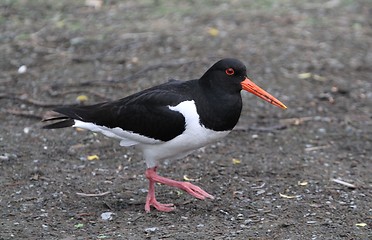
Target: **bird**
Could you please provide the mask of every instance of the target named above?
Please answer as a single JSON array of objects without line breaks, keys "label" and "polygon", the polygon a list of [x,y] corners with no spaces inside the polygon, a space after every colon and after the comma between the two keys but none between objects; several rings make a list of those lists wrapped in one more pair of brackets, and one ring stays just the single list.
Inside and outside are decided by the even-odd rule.
[{"label": "bird", "polygon": [[49,129],[71,127],[86,129],[120,141],[122,147],[135,146],[142,151],[146,166],[145,175],[149,182],[149,186],[146,198],[145,211],[150,212],[151,207],[163,212],[169,212],[177,209],[173,203],[161,203],[156,199],[155,190],[155,184],[159,183],[180,189],[201,200],[214,199],[214,196],[208,193],[201,188],[189,182],[178,181],[158,175],[157,171],[159,164],[165,160],[170,160],[183,158],[198,149],[214,142],[228,135],[236,125],[240,117],[242,109],[242,102],[241,91],[245,90],[282,109],[287,108],[284,104],[251,81],[247,74],[247,68],[241,61],[233,58],[224,58],[212,65],[200,78],[186,81],[178,80],[170,80],[162,84],[152,87],[117,100],[90,105],[72,105],[58,107],[52,110],[58,115],[43,119],[43,121],[56,121],[43,126],[44,129]]}]

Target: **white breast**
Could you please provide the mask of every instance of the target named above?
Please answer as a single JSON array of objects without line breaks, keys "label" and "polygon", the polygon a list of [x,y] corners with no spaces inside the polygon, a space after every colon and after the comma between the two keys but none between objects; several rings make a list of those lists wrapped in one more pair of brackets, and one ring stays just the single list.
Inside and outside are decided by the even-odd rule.
[{"label": "white breast", "polygon": [[185,130],[182,134],[167,142],[158,143],[153,145],[145,144],[140,145],[143,151],[146,162],[148,168],[156,166],[159,160],[178,158],[184,157],[193,151],[209,144],[217,140],[226,136],[231,131],[216,131],[208,129],[201,125],[199,115],[198,115],[194,101],[184,101],[177,105],[168,107],[172,110],[180,112],[185,118],[186,125]]}]

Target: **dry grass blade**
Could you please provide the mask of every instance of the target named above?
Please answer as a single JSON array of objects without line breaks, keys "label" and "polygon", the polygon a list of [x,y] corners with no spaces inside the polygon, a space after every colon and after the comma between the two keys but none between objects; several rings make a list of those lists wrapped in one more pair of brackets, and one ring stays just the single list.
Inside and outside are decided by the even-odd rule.
[{"label": "dry grass blade", "polygon": [[99,197],[104,196],[110,194],[110,191],[108,191],[106,192],[94,194],[88,193],[81,193],[77,192],[76,194],[83,197]]},{"label": "dry grass blade", "polygon": [[331,181],[342,185],[350,188],[357,188],[357,186],[353,184],[346,182],[340,179],[331,179]]}]

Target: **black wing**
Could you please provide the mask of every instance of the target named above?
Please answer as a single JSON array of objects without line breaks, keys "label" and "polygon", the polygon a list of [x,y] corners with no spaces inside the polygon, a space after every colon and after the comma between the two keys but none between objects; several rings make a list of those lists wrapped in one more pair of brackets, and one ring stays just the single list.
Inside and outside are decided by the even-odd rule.
[{"label": "black wing", "polygon": [[86,122],[90,122],[100,126],[105,126],[109,128],[113,128],[118,127],[124,130],[129,131],[148,137],[159,140],[166,141],[173,139],[185,130],[185,117],[180,113],[169,109],[169,106],[174,106],[185,100],[191,100],[190,90],[193,81],[184,82],[176,81],[173,81],[151,88],[116,101],[108,102],[87,106],[67,106],[54,109],[54,111],[64,115],[47,119],[45,121],[54,120],[64,120],[43,127],[46,128],[58,128],[72,126],[74,123],[74,119]]}]

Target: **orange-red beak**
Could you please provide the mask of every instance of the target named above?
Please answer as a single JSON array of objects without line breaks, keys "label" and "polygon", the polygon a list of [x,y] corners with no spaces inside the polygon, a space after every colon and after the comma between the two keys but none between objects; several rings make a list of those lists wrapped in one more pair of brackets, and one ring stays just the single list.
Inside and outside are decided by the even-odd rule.
[{"label": "orange-red beak", "polygon": [[281,102],[261,88],[254,83],[249,79],[246,77],[244,81],[242,82],[241,83],[243,89],[257,96],[270,103],[283,109],[287,109],[287,107]]}]

